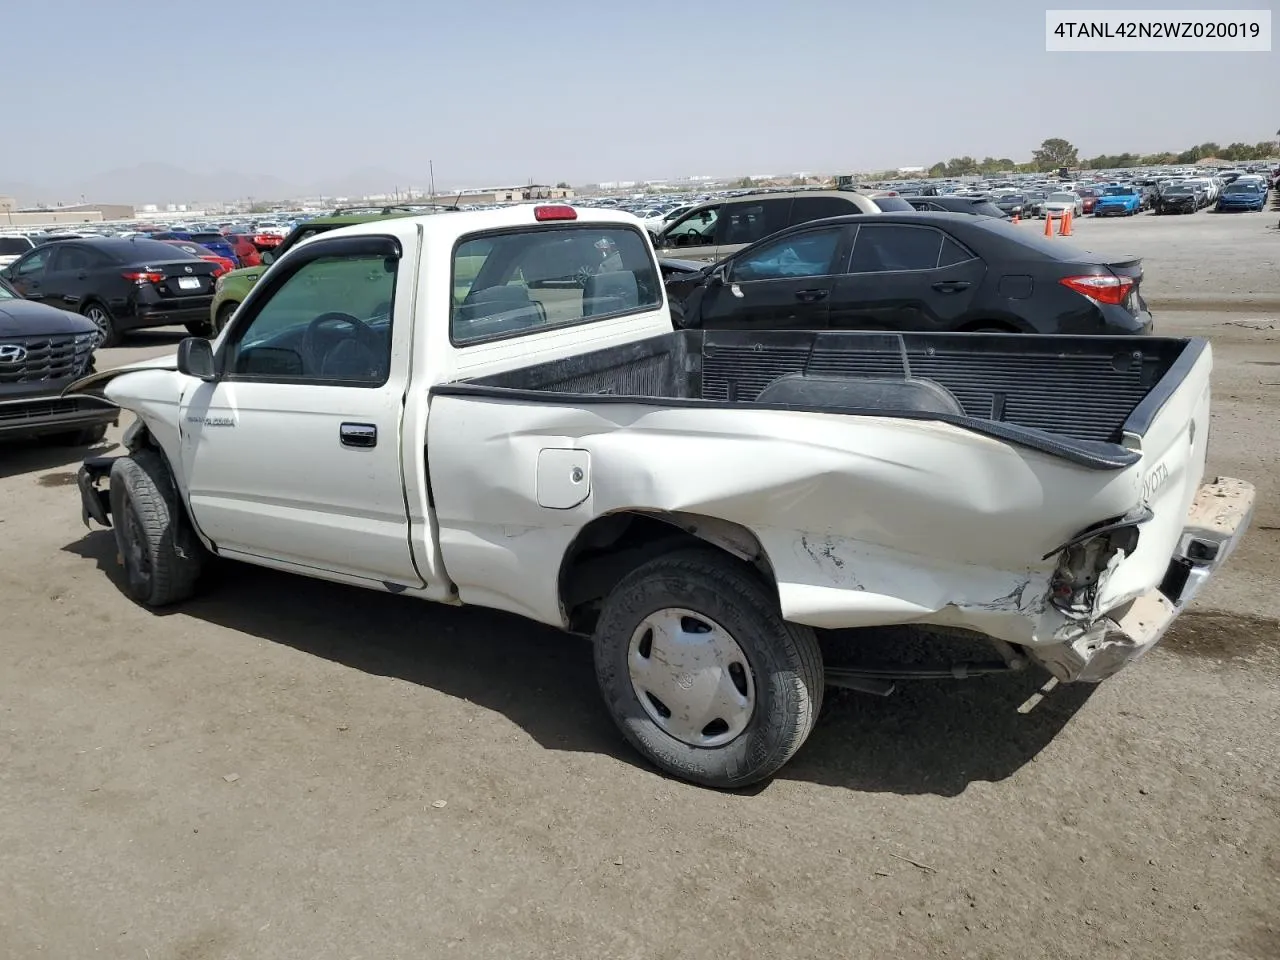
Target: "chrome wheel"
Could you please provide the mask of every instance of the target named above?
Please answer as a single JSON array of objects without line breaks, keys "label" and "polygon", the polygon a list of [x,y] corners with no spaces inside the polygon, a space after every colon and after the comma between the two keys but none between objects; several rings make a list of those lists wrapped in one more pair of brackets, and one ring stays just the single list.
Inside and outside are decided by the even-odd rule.
[{"label": "chrome wheel", "polygon": [[687,609],[669,608],[654,612],[643,619],[631,637],[627,659],[629,676],[638,700],[651,720],[663,731],[680,742],[695,747],[722,747],[744,732],[753,715],[756,703],[755,681],[745,653],[729,632],[706,616]]},{"label": "chrome wheel", "polygon": [[92,305],[84,310],[84,316],[92,322],[98,327],[101,338],[105,338],[110,332],[110,319],[106,312],[102,307],[96,305]]}]

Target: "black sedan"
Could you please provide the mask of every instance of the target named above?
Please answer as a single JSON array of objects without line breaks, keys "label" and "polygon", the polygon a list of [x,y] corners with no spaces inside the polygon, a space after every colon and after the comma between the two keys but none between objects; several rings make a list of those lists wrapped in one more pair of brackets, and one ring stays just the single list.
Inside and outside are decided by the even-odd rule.
[{"label": "black sedan", "polygon": [[995,206],[1006,216],[1017,216],[1022,217],[1028,213],[1029,204],[1025,195],[1019,194],[1004,195],[995,201]]},{"label": "black sedan", "polygon": [[1007,214],[985,197],[949,195],[945,196],[921,197],[905,197],[906,202],[915,210],[925,212],[945,212],[1002,218]]},{"label": "black sedan", "polygon": [[149,239],[96,238],[71,240],[35,248],[0,271],[0,278],[6,279],[24,298],[84,315],[100,329],[104,347],[116,345],[127,330],[183,323],[194,334],[201,335],[207,324],[218,264],[189,254],[169,244]]},{"label": "black sedan", "polygon": [[936,213],[841,216],[789,228],[762,240],[718,263],[682,272],[677,263],[664,264],[664,277],[676,326],[711,329],[862,329],[904,331],[972,332],[985,331],[1091,335],[1131,335],[1151,332],[1152,318],[1139,292],[1142,276],[1140,258],[1109,258],[1080,249],[1065,239],[1047,239],[994,218]]}]

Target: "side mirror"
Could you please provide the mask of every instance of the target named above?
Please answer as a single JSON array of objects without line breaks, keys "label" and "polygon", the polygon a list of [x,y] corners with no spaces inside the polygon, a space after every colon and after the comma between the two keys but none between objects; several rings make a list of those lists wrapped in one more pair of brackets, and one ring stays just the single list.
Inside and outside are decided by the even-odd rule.
[{"label": "side mirror", "polygon": [[260,258],[261,263],[265,266],[268,266],[274,262],[275,258],[274,252],[270,250],[266,250],[261,253]]},{"label": "side mirror", "polygon": [[10,270],[7,265],[6,267],[0,268],[0,279],[4,279],[7,280],[11,279],[11,275]]},{"label": "side mirror", "polygon": [[721,263],[716,265],[710,270],[709,277],[709,281],[712,286],[723,286],[727,281],[729,267],[727,263]]},{"label": "side mirror", "polygon": [[177,354],[177,365],[179,373],[207,382],[214,381],[217,377],[215,357],[211,342],[206,339],[198,337],[187,337],[179,343]]}]

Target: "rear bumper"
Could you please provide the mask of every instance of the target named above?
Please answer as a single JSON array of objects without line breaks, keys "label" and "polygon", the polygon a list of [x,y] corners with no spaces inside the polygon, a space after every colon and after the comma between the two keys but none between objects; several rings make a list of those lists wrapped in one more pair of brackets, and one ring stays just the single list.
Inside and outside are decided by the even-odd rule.
[{"label": "rear bumper", "polygon": [[119,418],[119,408],[105,399],[85,395],[69,397],[50,396],[0,401],[0,439],[7,440],[29,438],[79,430],[104,424],[115,424]]},{"label": "rear bumper", "polygon": [[1250,523],[1254,507],[1255,489],[1250,483],[1230,478],[1219,478],[1213,482],[1201,485],[1189,510],[1183,532],[1162,584],[1119,608],[1064,643],[1025,648],[1027,652],[1061,681],[1101,682],[1155,647],[1187,606],[1232,553]]}]

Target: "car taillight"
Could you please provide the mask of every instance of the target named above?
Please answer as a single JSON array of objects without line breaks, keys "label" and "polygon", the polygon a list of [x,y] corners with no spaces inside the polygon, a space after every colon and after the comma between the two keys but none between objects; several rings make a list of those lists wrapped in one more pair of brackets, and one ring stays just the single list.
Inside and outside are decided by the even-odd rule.
[{"label": "car taillight", "polygon": [[1136,283],[1132,278],[1103,275],[1086,275],[1061,278],[1059,282],[1070,289],[1102,303],[1117,305],[1122,305]]},{"label": "car taillight", "polygon": [[131,271],[122,274],[122,278],[140,285],[144,285],[150,283],[161,283],[165,278],[164,273],[145,271]]}]

